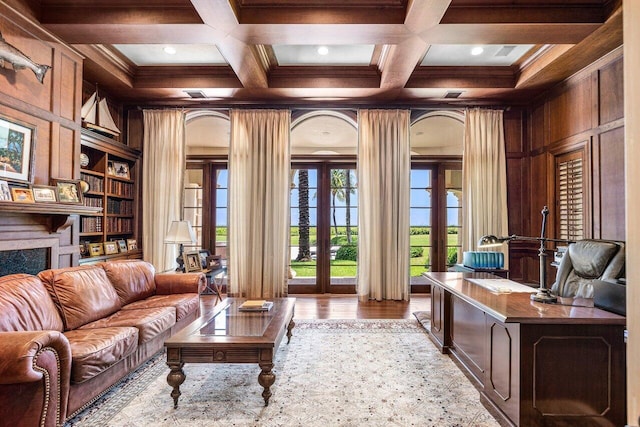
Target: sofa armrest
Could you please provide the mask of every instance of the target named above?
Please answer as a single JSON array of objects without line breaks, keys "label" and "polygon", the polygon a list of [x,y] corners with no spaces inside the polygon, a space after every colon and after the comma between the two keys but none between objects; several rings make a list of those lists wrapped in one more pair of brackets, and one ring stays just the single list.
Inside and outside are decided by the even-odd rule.
[{"label": "sofa armrest", "polygon": [[71,350],[68,340],[60,331],[28,331],[0,332],[0,401],[12,401],[11,405],[5,407],[0,411],[3,421],[10,425],[32,425],[59,426],[65,422],[70,381],[71,365]]},{"label": "sofa armrest", "polygon": [[207,282],[206,276],[202,273],[159,273],[155,275],[156,293],[160,295],[188,293],[201,293],[206,288]]}]

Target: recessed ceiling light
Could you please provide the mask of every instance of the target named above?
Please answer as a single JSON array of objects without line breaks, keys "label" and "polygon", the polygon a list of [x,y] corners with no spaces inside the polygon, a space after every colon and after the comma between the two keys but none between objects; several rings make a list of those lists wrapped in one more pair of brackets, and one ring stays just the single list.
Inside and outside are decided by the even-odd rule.
[{"label": "recessed ceiling light", "polygon": [[478,46],[477,46],[473,48],[472,47],[471,53],[474,57],[475,56],[482,54],[484,50],[482,47]]},{"label": "recessed ceiling light", "polygon": [[329,50],[327,46],[319,46],[317,50],[318,54],[321,55],[327,55],[329,52]]},{"label": "recessed ceiling light", "polygon": [[176,49],[174,47],[170,46],[167,46],[163,48],[163,51],[168,54],[172,55],[176,53]]}]

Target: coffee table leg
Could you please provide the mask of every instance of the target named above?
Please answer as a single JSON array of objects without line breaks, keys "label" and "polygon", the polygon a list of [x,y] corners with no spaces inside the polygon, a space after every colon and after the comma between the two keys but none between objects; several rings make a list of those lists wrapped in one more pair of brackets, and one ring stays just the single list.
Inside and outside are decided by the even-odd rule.
[{"label": "coffee table leg", "polygon": [[292,330],[295,326],[295,323],[292,317],[287,327],[287,335],[288,341],[287,339],[287,344],[289,344],[292,334]]},{"label": "coffee table leg", "polygon": [[274,384],[276,376],[272,371],[273,363],[260,363],[261,372],[258,377],[258,381],[260,385],[264,388],[262,395],[265,402],[265,406],[268,406],[269,400],[272,394],[269,388]]},{"label": "coffee table leg", "polygon": [[178,400],[181,394],[179,387],[184,382],[186,377],[183,370],[184,362],[167,362],[167,364],[170,368],[170,372],[167,377],[167,381],[169,385],[173,388],[171,395],[174,401],[174,409],[176,409],[178,405]]}]

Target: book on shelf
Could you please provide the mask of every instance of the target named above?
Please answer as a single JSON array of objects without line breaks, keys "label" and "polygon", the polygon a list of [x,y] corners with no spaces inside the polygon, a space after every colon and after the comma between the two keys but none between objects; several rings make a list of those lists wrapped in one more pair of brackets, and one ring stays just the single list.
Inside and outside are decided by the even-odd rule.
[{"label": "book on shelf", "polygon": [[273,306],[273,302],[264,300],[247,300],[240,305],[238,309],[241,311],[266,311],[270,310]]}]

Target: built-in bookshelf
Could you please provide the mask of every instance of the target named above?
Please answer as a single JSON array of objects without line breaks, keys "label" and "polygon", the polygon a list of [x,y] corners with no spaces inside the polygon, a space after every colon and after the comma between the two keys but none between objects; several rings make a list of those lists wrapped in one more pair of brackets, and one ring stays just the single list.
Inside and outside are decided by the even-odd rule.
[{"label": "built-in bookshelf", "polygon": [[[139,207],[137,195],[138,161],[140,157],[140,152],[105,136],[83,129],[81,139],[81,154],[82,152],[80,178],[88,184],[89,190],[83,194],[83,202],[85,206],[103,208],[100,214],[80,215],[80,225],[81,265],[111,257],[140,258],[141,254],[138,236],[138,217]],[[92,255],[89,249],[91,244],[95,249],[96,244],[113,241],[129,243],[120,247],[118,254],[108,254]],[[131,241],[136,242],[131,250]]]}]

